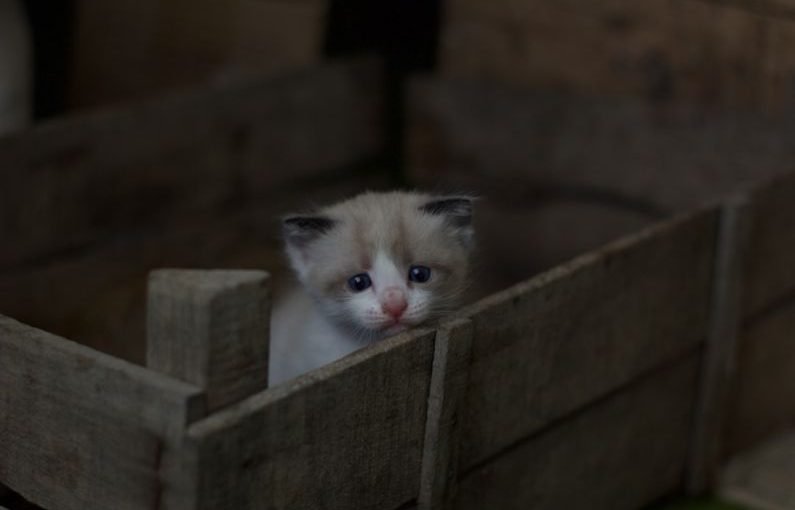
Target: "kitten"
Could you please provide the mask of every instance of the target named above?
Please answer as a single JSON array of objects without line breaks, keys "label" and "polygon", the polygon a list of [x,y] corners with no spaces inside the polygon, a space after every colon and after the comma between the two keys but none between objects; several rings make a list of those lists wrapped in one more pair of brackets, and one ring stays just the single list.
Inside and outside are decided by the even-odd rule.
[{"label": "kitten", "polygon": [[271,334],[270,383],[275,384],[337,359],[367,344],[436,318],[454,309],[467,286],[470,254],[473,243],[473,230],[471,225],[472,199],[458,196],[443,197],[407,192],[373,193],[369,192],[310,214],[285,217],[282,225],[288,259],[302,286],[276,305],[273,312]]}]

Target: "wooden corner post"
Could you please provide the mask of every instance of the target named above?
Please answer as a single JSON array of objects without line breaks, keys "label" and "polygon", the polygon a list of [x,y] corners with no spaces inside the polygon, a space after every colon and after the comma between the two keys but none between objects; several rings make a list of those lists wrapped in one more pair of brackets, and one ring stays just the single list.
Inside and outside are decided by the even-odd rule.
[{"label": "wooden corner post", "polygon": [[419,510],[444,509],[452,507],[458,476],[458,455],[460,435],[460,414],[463,407],[468,378],[473,330],[472,322],[467,319],[456,319],[442,326],[436,333],[432,375],[429,391],[428,408],[417,506]]},{"label": "wooden corner post", "polygon": [[702,494],[714,487],[719,466],[729,393],[734,375],[735,354],[741,315],[742,292],[744,281],[744,262],[748,247],[751,224],[751,209],[748,196],[739,195],[730,198],[722,205],[716,242],[709,328],[702,358],[699,386],[686,470],[686,490],[693,495]]},{"label": "wooden corner post", "polygon": [[148,286],[147,321],[147,367],[201,387],[206,391],[208,412],[239,401],[267,387],[268,376],[270,299],[269,276],[266,272],[251,270],[198,270],[164,269],[150,272]]}]

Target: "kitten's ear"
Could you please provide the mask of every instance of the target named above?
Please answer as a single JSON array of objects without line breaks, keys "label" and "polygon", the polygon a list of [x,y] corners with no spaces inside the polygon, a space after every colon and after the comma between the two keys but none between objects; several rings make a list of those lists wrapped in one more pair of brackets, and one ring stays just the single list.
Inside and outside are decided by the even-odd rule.
[{"label": "kitten's ear", "polygon": [[337,222],[327,217],[321,216],[287,216],[282,219],[282,231],[286,246],[286,253],[290,262],[300,281],[304,284],[309,273],[311,246],[312,242],[333,228]]},{"label": "kitten's ear", "polygon": [[444,197],[435,199],[426,203],[420,207],[420,210],[426,213],[436,215],[444,215],[447,220],[453,225],[459,227],[467,227],[471,225],[473,198],[464,196],[457,196],[453,197]]},{"label": "kitten's ear", "polygon": [[284,238],[288,245],[292,245],[298,247],[303,247],[316,239],[333,228],[336,222],[330,218],[322,216],[288,216],[282,219],[282,230]]},{"label": "kitten's ear", "polygon": [[436,198],[420,206],[421,211],[428,214],[444,216],[447,223],[451,226],[455,228],[460,238],[465,246],[471,245],[473,235],[472,220],[472,214],[474,198],[467,196],[453,196],[449,197],[442,197]]}]

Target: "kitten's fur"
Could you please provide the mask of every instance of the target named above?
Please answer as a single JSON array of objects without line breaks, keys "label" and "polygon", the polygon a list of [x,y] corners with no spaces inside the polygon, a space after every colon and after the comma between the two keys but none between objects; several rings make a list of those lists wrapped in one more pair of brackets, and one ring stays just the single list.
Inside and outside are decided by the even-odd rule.
[{"label": "kitten's fur", "polygon": [[[337,359],[371,342],[435,318],[453,309],[458,303],[468,282],[469,260],[473,239],[471,220],[472,199],[465,197],[444,197],[405,192],[367,193],[307,215],[289,216],[282,221],[288,258],[302,286],[277,304],[272,319],[270,382],[274,384]],[[358,292],[351,290],[347,281],[356,274],[368,274],[373,286]],[[430,279],[426,282],[409,281],[410,267],[420,265],[430,269]],[[396,298],[400,304],[398,309],[390,308]]]}]

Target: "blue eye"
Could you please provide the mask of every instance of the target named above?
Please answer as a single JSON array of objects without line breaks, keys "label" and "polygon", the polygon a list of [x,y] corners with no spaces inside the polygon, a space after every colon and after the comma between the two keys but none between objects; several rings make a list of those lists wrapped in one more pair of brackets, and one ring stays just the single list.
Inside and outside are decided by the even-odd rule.
[{"label": "blue eye", "polygon": [[368,274],[362,273],[354,276],[348,279],[347,283],[351,290],[355,292],[360,292],[368,288],[373,284]]},{"label": "blue eye", "polygon": [[431,272],[430,268],[423,266],[416,265],[410,267],[409,274],[409,280],[413,282],[422,283],[427,282],[431,276]]}]

